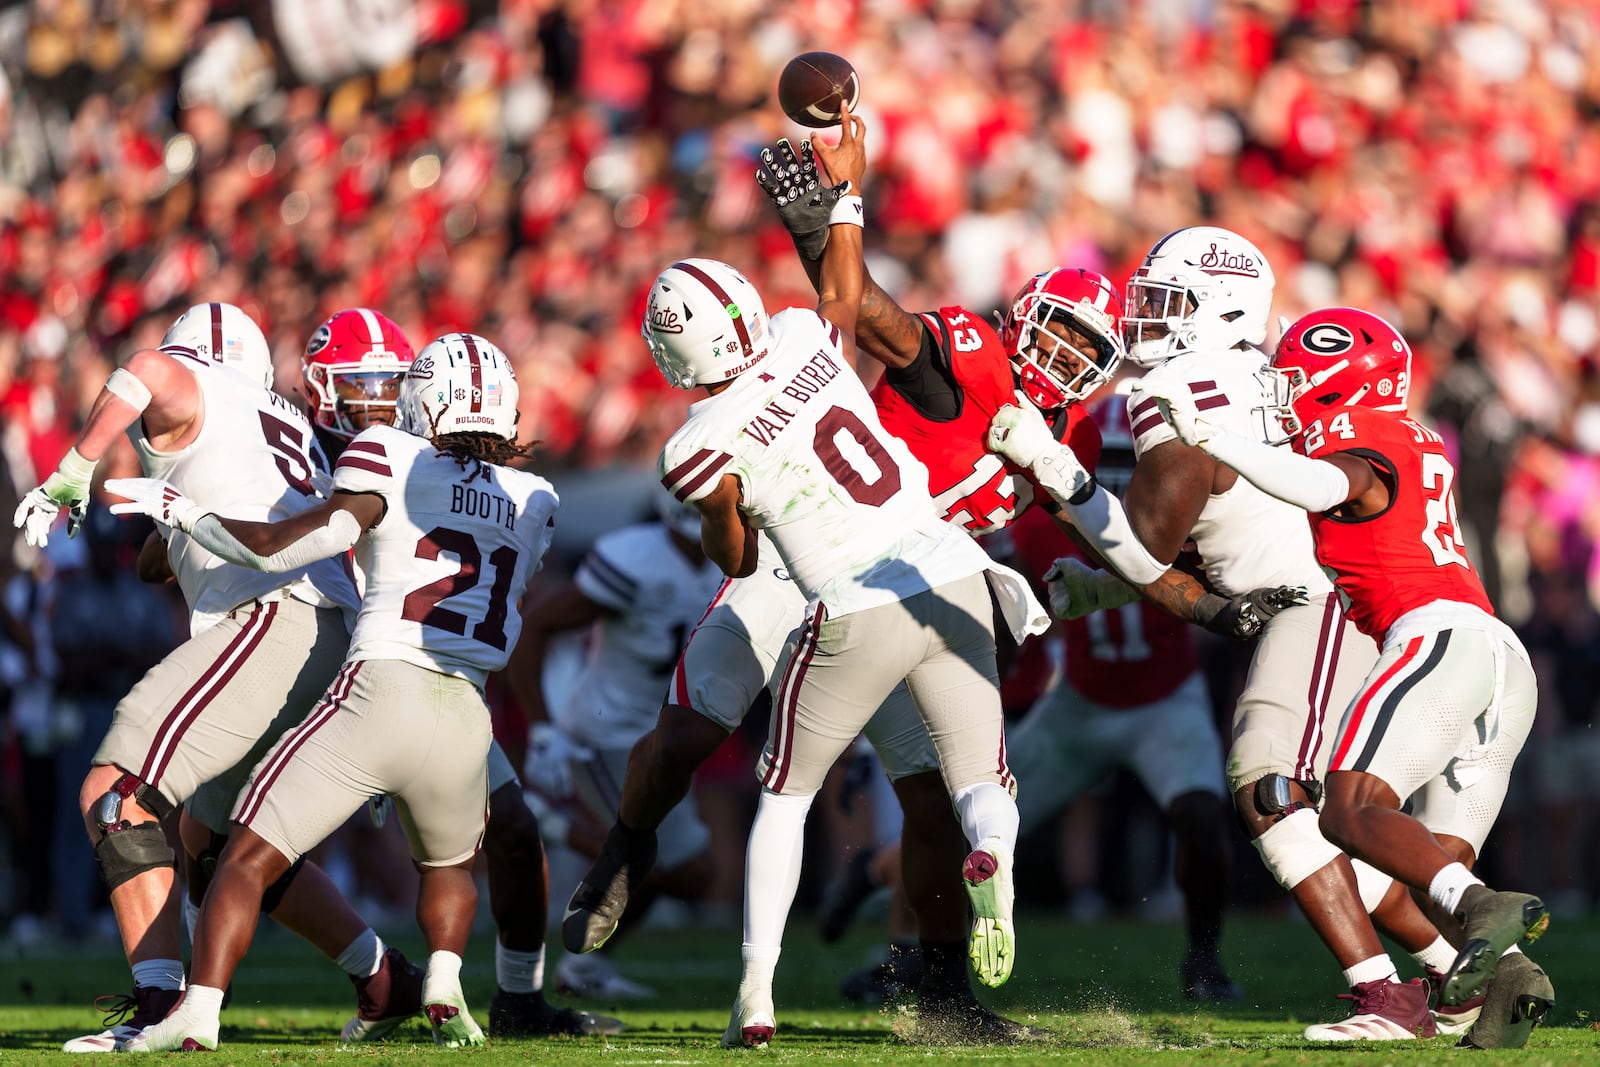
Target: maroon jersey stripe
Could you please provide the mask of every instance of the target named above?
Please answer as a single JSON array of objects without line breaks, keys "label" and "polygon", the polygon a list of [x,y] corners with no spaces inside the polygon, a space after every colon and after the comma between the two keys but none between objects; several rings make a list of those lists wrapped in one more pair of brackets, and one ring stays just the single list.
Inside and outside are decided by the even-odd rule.
[{"label": "maroon jersey stripe", "polygon": [[691,470],[698,466],[713,454],[713,450],[709,448],[703,448],[697,452],[684,462],[666,473],[662,479],[663,484],[670,490],[675,483]]},{"label": "maroon jersey stripe", "polygon": [[351,456],[347,454],[342,456],[336,465],[336,470],[348,468],[367,471],[385,477],[392,477],[393,473],[391,468],[387,465],[358,456]]}]

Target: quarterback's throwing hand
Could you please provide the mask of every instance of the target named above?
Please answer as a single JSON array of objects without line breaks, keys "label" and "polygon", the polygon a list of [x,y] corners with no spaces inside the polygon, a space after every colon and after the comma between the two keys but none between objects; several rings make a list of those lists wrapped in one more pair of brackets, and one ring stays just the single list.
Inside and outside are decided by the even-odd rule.
[{"label": "quarterback's throwing hand", "polygon": [[1155,399],[1162,418],[1170,425],[1184,445],[1201,446],[1216,433],[1216,426],[1201,417],[1188,388],[1172,389],[1141,380],[1133,383],[1130,393]]},{"label": "quarterback's throwing hand", "polygon": [[128,498],[127,502],[111,505],[110,512],[116,515],[141,514],[146,515],[167,526],[177,528],[186,533],[192,532],[195,524],[208,513],[203,507],[183,495],[167,481],[149,478],[124,478],[107,480],[105,490],[114,495]]}]

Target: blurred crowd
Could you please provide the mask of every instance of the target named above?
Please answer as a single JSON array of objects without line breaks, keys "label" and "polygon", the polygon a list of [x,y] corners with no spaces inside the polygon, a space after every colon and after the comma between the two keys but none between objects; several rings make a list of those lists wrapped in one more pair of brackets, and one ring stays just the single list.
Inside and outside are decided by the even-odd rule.
[{"label": "blurred crowd", "polygon": [[[53,470],[107,373],[195,300],[233,301],[260,321],[274,347],[282,392],[295,391],[303,342],[330,311],[355,304],[382,308],[418,343],[452,328],[487,334],[518,362],[524,434],[539,439],[544,470],[648,466],[687,402],[665,390],[636,334],[645,291],[661,265],[688,254],[715,255],[744,267],[774,307],[812,299],[804,275],[752,179],[754,154],[780,135],[799,136],[773,98],[777,73],[789,56],[816,47],[846,55],[861,73],[871,163],[867,183],[869,266],[905,307],[998,308],[1031,273],[1057,264],[1093,267],[1120,281],[1164,231],[1208,220],[1250,236],[1275,266],[1281,316],[1341,302],[1368,308],[1400,324],[1417,354],[1412,403],[1458,450],[1460,516],[1493,598],[1538,657],[1544,703],[1497,846],[1564,910],[1596,905],[1600,744],[1593,727],[1600,672],[1600,9],[1587,0],[269,0],[37,0],[0,12],[0,498],[13,499]],[[111,703],[175,638],[169,612],[129,577],[136,541],[109,518],[50,560],[3,550],[6,813],[18,855],[40,839],[40,774],[76,781]],[[27,884],[0,898],[14,914],[49,905],[48,888]],[[58,833],[88,869],[75,824]]]}]

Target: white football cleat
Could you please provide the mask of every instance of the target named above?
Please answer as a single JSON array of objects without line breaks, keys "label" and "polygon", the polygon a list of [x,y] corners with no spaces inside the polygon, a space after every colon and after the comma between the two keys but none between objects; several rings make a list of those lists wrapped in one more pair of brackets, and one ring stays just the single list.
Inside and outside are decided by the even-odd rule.
[{"label": "white football cleat", "polygon": [[764,1047],[770,1042],[775,1032],[775,1013],[770,990],[752,992],[742,988],[733,1009],[729,1025],[721,1040],[722,1048],[751,1047]]}]

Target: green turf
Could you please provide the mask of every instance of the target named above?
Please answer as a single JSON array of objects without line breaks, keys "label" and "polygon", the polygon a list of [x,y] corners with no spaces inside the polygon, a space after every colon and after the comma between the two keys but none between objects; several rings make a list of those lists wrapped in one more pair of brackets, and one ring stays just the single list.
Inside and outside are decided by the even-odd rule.
[{"label": "green turf", "polygon": [[[834,995],[839,978],[867,958],[872,946],[865,932],[829,949],[818,944],[809,925],[797,922],[778,973],[778,1038],[768,1050],[723,1051],[718,1046],[737,978],[737,933],[643,933],[618,954],[626,973],[659,988],[661,997],[642,1006],[588,1004],[623,1017],[630,1029],[618,1039],[492,1041],[485,1050],[435,1052],[421,1023],[385,1045],[340,1052],[335,1038],[353,1003],[348,983],[307,948],[278,932],[264,933],[237,979],[234,1003],[223,1016],[222,1049],[204,1062],[260,1065],[426,1063],[465,1057],[486,1067],[537,1064],[686,1064],[740,1062],[966,1063],[1193,1064],[1420,1065],[1442,1063],[1557,1065],[1600,1065],[1600,989],[1600,921],[1557,921],[1535,954],[1555,981],[1558,999],[1551,1026],[1536,1031],[1527,1049],[1515,1052],[1455,1052],[1447,1040],[1337,1047],[1305,1043],[1298,1035],[1305,1023],[1343,1016],[1337,972],[1303,923],[1241,919],[1230,924],[1224,958],[1248,994],[1244,1003],[1196,1011],[1176,993],[1180,929],[1121,921],[1080,927],[1026,914],[1019,920],[1019,958],[1012,982],[985,997],[992,1006],[1048,1029],[1053,1038],[1044,1046],[1018,1049],[920,1047],[902,1040],[908,1020],[894,1010],[854,1008]],[[60,951],[26,958],[0,958],[0,1065],[58,1064],[96,1059],[55,1052],[63,1040],[94,1029],[91,995],[125,988],[126,970],[105,955]],[[492,947],[475,940],[464,974],[469,1000],[484,1025],[493,988]],[[408,953],[419,946],[401,938]]]}]

